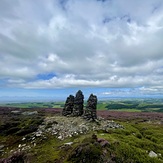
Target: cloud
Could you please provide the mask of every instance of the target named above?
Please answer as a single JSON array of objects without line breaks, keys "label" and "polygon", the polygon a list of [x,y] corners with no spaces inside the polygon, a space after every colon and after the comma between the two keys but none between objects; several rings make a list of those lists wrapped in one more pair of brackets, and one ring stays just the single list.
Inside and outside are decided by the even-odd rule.
[{"label": "cloud", "polygon": [[[121,0],[113,1],[109,0],[103,1],[89,0],[91,1],[83,0],[75,1],[71,0],[59,1],[61,0],[37,1],[23,1],[13,0],[12,2],[7,0],[0,1],[0,54],[1,58],[0,63],[1,68],[0,73],[0,80],[3,80],[3,86],[7,87],[28,88],[34,88],[38,89],[43,88],[90,87],[101,87],[124,88],[129,87],[133,88],[141,87],[140,91],[152,92],[161,86],[163,81],[162,75],[163,51],[162,41],[163,43],[163,2],[160,0],[138,1]],[[38,78],[38,74],[56,74],[49,79],[44,79]]]}]

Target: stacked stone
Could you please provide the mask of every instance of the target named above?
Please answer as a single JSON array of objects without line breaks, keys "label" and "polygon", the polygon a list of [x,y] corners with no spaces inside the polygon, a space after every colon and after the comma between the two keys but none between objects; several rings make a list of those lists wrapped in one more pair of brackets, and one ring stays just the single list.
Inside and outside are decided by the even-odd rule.
[{"label": "stacked stone", "polygon": [[[65,104],[64,108],[62,112],[62,115],[67,116],[67,115],[78,116],[82,116],[84,111],[83,109],[84,105],[83,107],[84,101],[84,96],[81,90],[80,90],[77,92],[75,97],[72,95],[68,96],[66,101]],[[96,96],[92,94],[91,94],[87,101],[87,104],[86,109],[84,114],[84,118],[86,118],[88,120],[93,120],[97,119],[96,109],[97,105],[97,96]]]},{"label": "stacked stone", "polygon": [[63,107],[62,115],[67,116],[67,115],[71,115],[73,111],[74,101],[74,96],[73,95],[69,95],[69,97],[67,97],[64,108]]},{"label": "stacked stone", "polygon": [[73,115],[74,116],[79,116],[83,115],[83,108],[84,100],[84,96],[81,90],[79,90],[76,94],[75,98],[74,99]]},{"label": "stacked stone", "polygon": [[87,101],[87,104],[84,116],[85,119],[89,120],[93,120],[97,119],[96,109],[97,105],[97,96],[96,96],[92,94],[91,94]]}]

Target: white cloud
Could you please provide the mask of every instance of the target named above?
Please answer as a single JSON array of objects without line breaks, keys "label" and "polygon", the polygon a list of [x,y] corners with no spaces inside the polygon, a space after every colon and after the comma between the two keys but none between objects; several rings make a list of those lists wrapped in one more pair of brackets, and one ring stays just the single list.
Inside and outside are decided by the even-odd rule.
[{"label": "white cloud", "polygon": [[[6,87],[9,85],[14,87],[33,88],[44,88],[75,87],[79,86],[88,87],[138,87],[151,89],[162,85],[163,80],[162,73],[163,53],[163,48],[162,44],[163,40],[163,2],[159,0],[140,1],[142,0],[133,1],[125,0],[109,1],[81,0],[77,1],[69,0],[61,4],[59,0],[39,1],[19,1],[15,0],[11,2],[7,0],[0,1],[0,53],[1,59],[0,64],[1,68],[0,73],[0,79],[6,80]],[[53,73],[57,75],[50,79],[45,80],[37,79],[37,75],[43,73]]]}]

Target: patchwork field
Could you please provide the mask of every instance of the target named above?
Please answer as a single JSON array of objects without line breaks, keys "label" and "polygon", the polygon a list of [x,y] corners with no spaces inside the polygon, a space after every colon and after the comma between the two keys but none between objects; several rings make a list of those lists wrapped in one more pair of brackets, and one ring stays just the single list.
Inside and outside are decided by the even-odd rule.
[{"label": "patchwork field", "polygon": [[[110,99],[112,100],[102,100],[98,101],[97,106],[97,110],[110,110],[108,111],[115,110],[119,111],[136,112],[163,112],[163,99],[137,99],[119,100],[114,100]],[[58,102],[32,102],[16,103],[12,103],[0,104],[0,106],[10,107],[27,108],[63,108],[65,103],[64,101],[60,101]],[[86,103],[83,104],[86,106]]]}]

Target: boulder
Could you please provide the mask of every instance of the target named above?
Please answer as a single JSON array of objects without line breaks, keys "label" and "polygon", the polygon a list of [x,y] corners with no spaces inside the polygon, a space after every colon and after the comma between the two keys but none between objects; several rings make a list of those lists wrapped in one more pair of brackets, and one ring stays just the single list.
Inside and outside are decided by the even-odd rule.
[{"label": "boulder", "polygon": [[155,152],[151,151],[149,153],[149,157],[157,157],[157,154]]},{"label": "boulder", "polygon": [[4,145],[0,145],[0,150],[4,148],[5,146]]},{"label": "boulder", "polygon": [[36,111],[25,111],[27,112],[23,112],[22,115],[31,115],[38,114],[38,112]]}]

